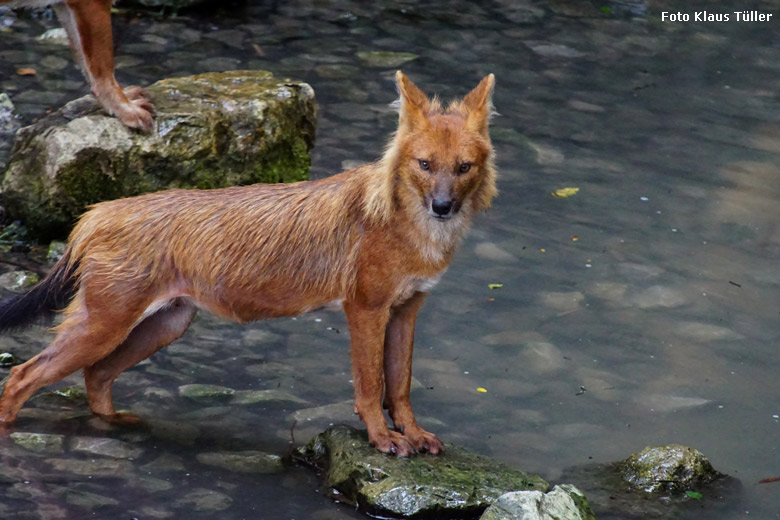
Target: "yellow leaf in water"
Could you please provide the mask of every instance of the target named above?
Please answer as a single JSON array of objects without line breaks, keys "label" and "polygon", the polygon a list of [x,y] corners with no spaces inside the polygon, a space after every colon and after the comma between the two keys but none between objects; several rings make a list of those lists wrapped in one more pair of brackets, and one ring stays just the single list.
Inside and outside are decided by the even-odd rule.
[{"label": "yellow leaf in water", "polygon": [[574,195],[579,192],[579,187],[564,187],[566,188],[557,189],[551,193],[554,197],[559,198],[566,198]]},{"label": "yellow leaf in water", "polygon": [[17,75],[23,76],[27,76],[36,75],[37,73],[36,69],[32,68],[20,68],[16,70]]},{"label": "yellow leaf in water", "polygon": [[477,392],[483,393],[487,393],[487,389],[486,389],[482,387],[478,387],[477,390]]},{"label": "yellow leaf in water", "polygon": [[503,284],[499,283],[491,283],[493,284],[488,284],[488,288],[492,290],[494,289],[498,289],[503,287]]}]

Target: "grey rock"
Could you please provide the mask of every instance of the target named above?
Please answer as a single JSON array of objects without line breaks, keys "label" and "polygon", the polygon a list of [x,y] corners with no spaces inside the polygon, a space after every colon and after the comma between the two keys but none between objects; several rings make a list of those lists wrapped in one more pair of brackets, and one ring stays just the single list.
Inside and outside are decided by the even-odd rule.
[{"label": "grey rock", "polygon": [[270,454],[258,451],[244,451],[242,452],[221,452],[201,453],[197,455],[197,460],[203,464],[214,466],[241,473],[273,473],[281,471],[283,467],[282,460],[278,455]]},{"label": "grey rock", "polygon": [[415,54],[404,52],[378,51],[360,51],[355,54],[366,66],[381,68],[396,68],[419,57]]},{"label": "grey rock", "polygon": [[692,489],[711,482],[724,476],[715,470],[707,458],[697,450],[684,446],[674,444],[658,447],[648,447],[638,453],[632,455],[621,463],[623,479],[634,488],[650,493],[671,491],[676,492],[681,492]]},{"label": "grey rock", "polygon": [[89,476],[96,476],[119,477],[132,475],[133,470],[132,462],[118,459],[96,459],[92,460],[66,459],[47,459],[46,461],[53,469],[70,474]]},{"label": "grey rock", "polygon": [[422,454],[408,459],[386,456],[368,444],[366,432],[345,426],[335,426],[318,435],[304,448],[299,449],[295,457],[326,472],[326,486],[338,491],[339,500],[357,507],[374,516],[415,517],[437,516],[448,518],[479,514],[502,494],[515,490],[549,490],[549,484],[539,477],[504,465],[455,445],[447,444],[443,454],[436,456]]},{"label": "grey rock", "polygon": [[197,384],[181,385],[178,390],[180,396],[191,399],[201,401],[213,401],[230,399],[236,392],[234,389],[215,385]]},{"label": "grey rock", "polygon": [[62,241],[54,240],[50,242],[48,251],[46,256],[46,260],[52,265],[59,261],[65,253],[67,246],[66,242]]},{"label": "grey rock", "polygon": [[128,129],[118,119],[106,116],[89,95],[74,101],[18,133],[1,189],[8,214],[24,221],[32,234],[39,238],[62,237],[88,204],[168,188],[213,188],[262,182],[287,182],[307,179],[310,163],[309,150],[313,146],[316,106],[313,90],[308,84],[277,78],[265,71],[232,71],[161,80],[147,89],[156,110],[155,129],[147,134]]},{"label": "grey rock", "polygon": [[197,488],[175,501],[174,505],[181,509],[192,510],[199,512],[206,512],[221,511],[227,509],[232,503],[232,499],[227,495],[217,491],[201,488]]},{"label": "grey rock", "polygon": [[65,493],[65,499],[67,503],[71,504],[90,511],[106,506],[114,506],[119,505],[119,501],[113,498],[81,490],[67,490]]},{"label": "grey rock", "polygon": [[15,292],[25,292],[35,285],[41,280],[38,274],[31,271],[22,270],[20,271],[13,271],[1,274],[0,276],[0,287]]},{"label": "grey rock", "polygon": [[26,450],[36,453],[49,454],[61,454],[64,450],[64,435],[21,432],[14,432],[9,435],[14,443]]},{"label": "grey rock", "polygon": [[308,401],[284,391],[272,389],[266,390],[255,390],[239,391],[235,392],[233,399],[231,400],[231,404],[254,404],[262,402],[269,402],[278,401],[295,403],[300,404],[308,404]]},{"label": "grey rock", "polygon": [[582,492],[572,485],[564,484],[555,486],[552,491],[545,493],[538,491],[516,491],[505,494],[498,498],[485,512],[479,520],[595,520],[596,518],[591,508]]},{"label": "grey rock", "polygon": [[77,437],[71,440],[71,449],[74,451],[87,453],[120,459],[130,459],[140,457],[143,453],[143,449],[126,442],[115,439],[100,437]]},{"label": "grey rock", "polygon": [[66,46],[70,45],[69,44],[69,40],[65,28],[57,27],[46,31],[36,38],[39,41]]}]

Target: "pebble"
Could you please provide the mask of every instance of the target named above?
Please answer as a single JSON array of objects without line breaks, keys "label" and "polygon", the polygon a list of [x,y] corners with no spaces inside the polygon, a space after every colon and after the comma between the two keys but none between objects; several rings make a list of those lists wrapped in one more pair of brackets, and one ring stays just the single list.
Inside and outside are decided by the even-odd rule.
[{"label": "pebble", "polygon": [[140,457],[145,451],[141,448],[120,440],[110,438],[98,437],[74,437],[70,442],[71,449],[77,452],[81,452],[120,459],[131,459]]}]

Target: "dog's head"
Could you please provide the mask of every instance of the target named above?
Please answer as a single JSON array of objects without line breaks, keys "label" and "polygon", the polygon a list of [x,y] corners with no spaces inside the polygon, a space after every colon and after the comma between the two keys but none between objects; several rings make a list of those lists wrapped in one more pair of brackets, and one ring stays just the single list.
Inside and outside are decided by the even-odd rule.
[{"label": "dog's head", "polygon": [[399,126],[395,141],[398,172],[402,181],[416,193],[429,216],[438,221],[446,221],[458,214],[468,204],[473,211],[487,208],[496,193],[494,155],[488,131],[489,120],[493,112],[491,97],[495,80],[492,74],[488,75],[464,98],[450,103],[445,109],[437,98],[430,99],[399,70],[395,75],[399,92]]}]

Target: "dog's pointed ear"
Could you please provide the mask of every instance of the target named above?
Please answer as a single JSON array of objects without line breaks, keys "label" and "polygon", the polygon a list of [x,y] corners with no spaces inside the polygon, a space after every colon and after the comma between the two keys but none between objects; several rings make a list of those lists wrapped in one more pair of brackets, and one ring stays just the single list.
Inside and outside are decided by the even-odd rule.
[{"label": "dog's pointed ear", "polygon": [[430,100],[404,73],[399,70],[395,75],[397,87],[399,92],[398,108],[399,112],[399,128],[404,128],[411,130],[418,128],[427,124],[426,114],[430,108]]},{"label": "dog's pointed ear", "polygon": [[492,102],[492,95],[495,83],[495,76],[491,73],[483,78],[479,84],[462,100],[468,110],[467,123],[467,127],[471,130],[482,134],[487,135],[488,131],[488,124],[491,116],[495,114]]}]

